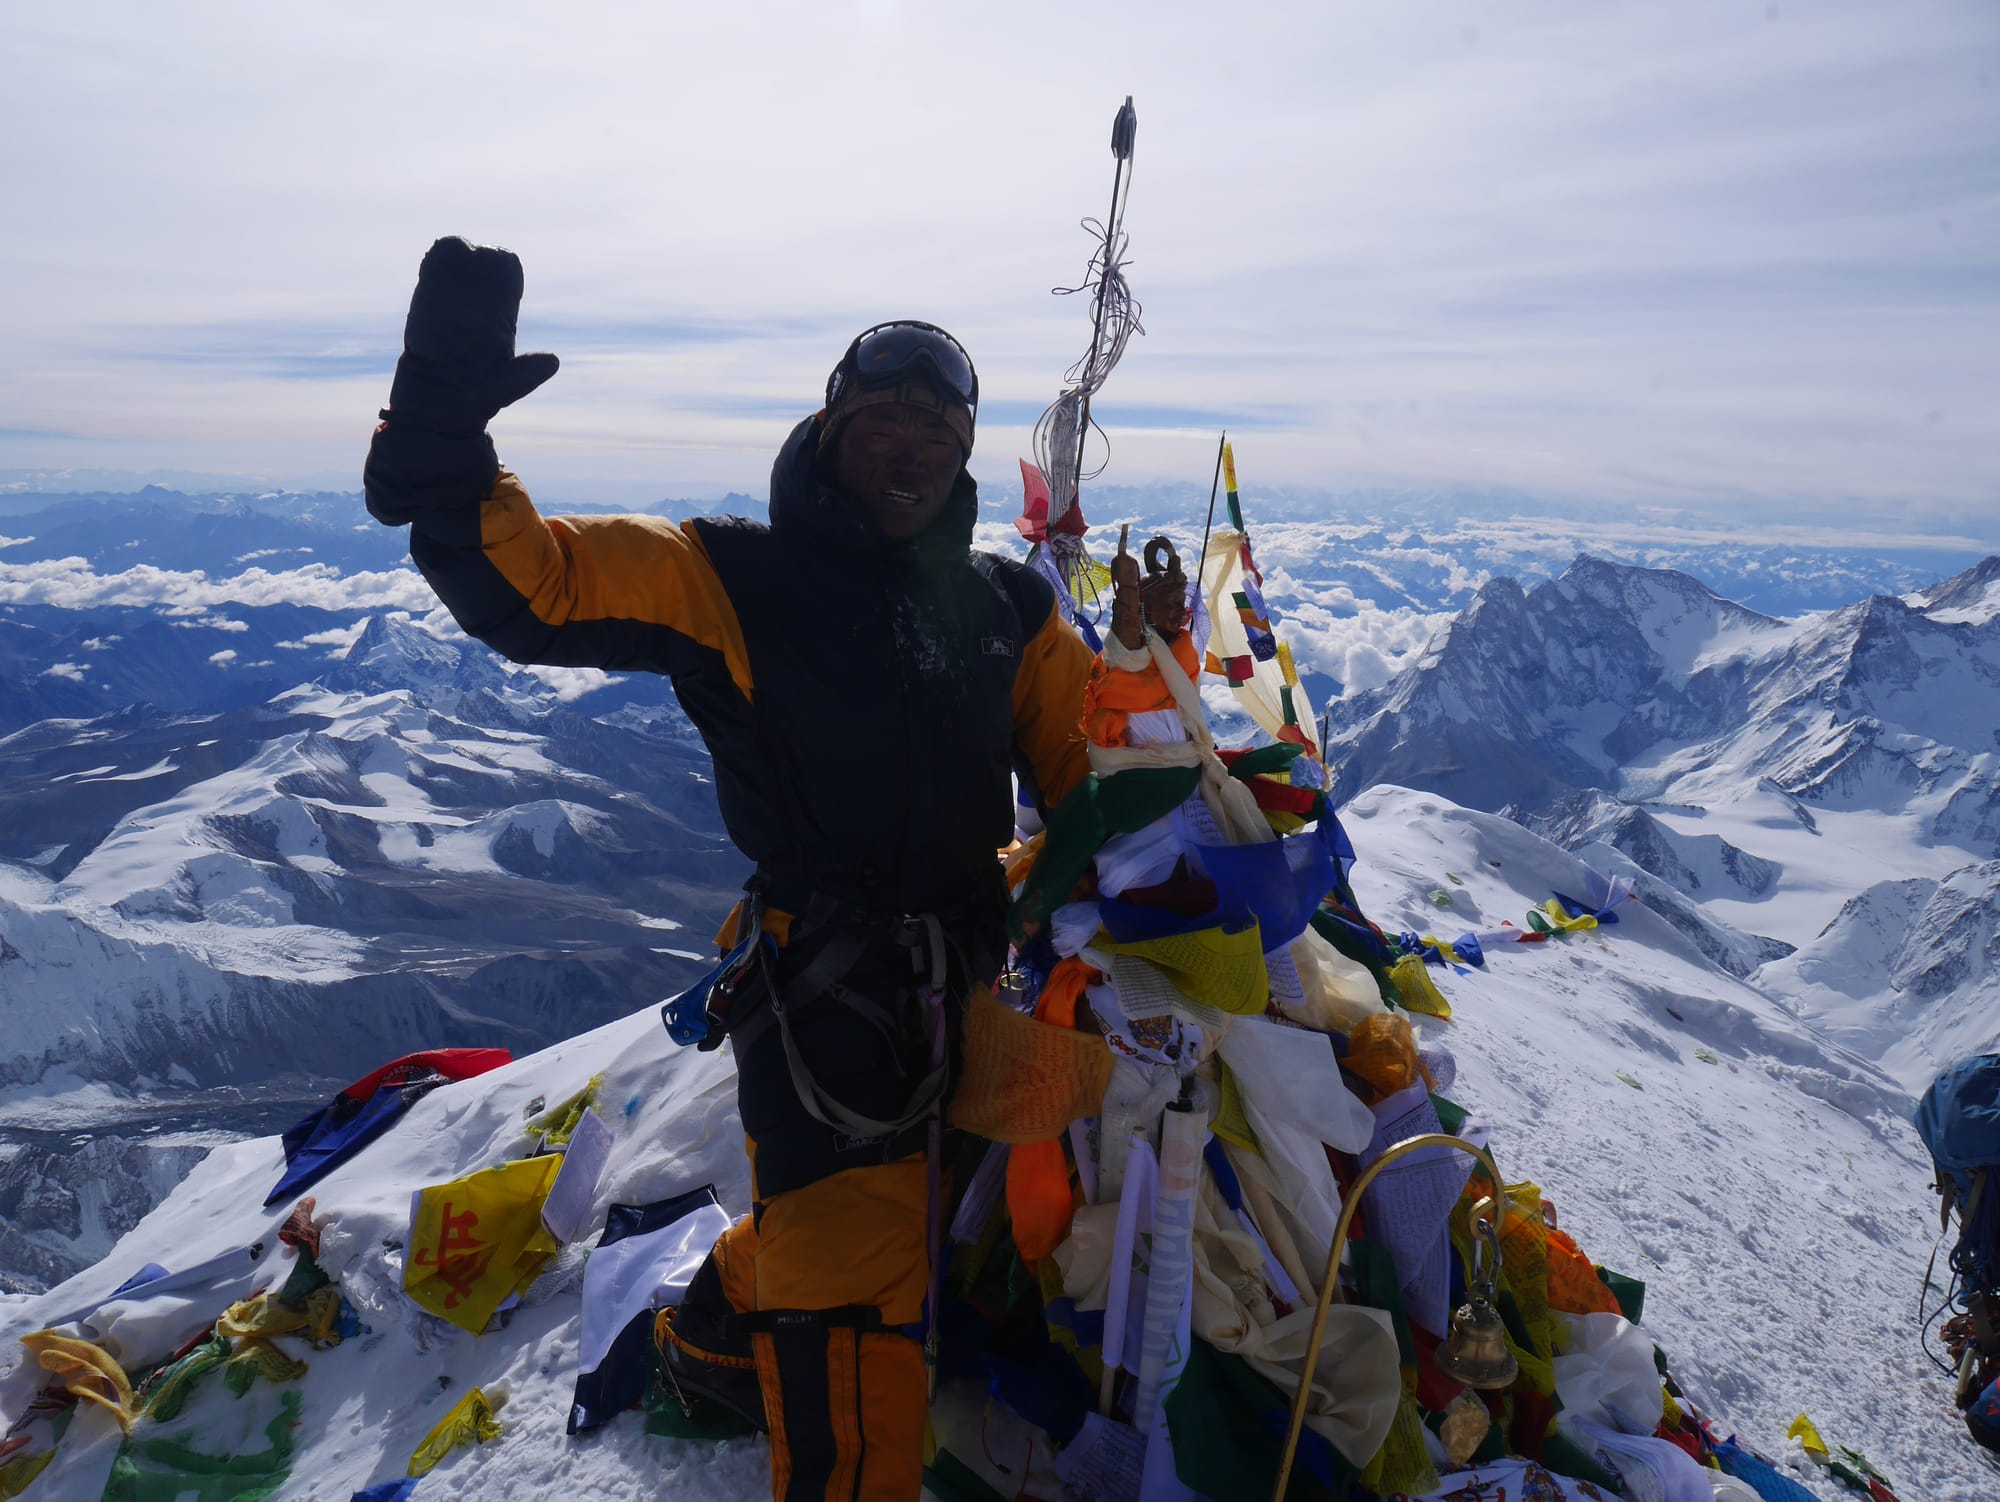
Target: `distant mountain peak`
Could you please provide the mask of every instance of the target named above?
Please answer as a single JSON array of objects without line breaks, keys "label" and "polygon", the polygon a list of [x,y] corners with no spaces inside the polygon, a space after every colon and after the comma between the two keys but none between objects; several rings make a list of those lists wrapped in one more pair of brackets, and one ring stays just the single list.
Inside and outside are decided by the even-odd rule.
[{"label": "distant mountain peak", "polygon": [[462,691],[501,686],[507,676],[488,651],[438,637],[408,619],[379,613],[369,618],[346,654],[323,679],[328,689],[372,692],[390,689],[450,689]]},{"label": "distant mountain peak", "polygon": [[1913,603],[1926,614],[1939,621],[1981,624],[2000,617],[2000,555],[1992,555],[1956,575],[1907,597],[1906,603]]}]

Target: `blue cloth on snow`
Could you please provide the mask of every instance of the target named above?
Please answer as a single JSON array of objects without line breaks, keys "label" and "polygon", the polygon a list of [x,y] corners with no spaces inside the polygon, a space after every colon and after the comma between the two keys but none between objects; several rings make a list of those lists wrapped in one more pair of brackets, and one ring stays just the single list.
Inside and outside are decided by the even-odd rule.
[{"label": "blue cloth on snow", "polygon": [[1822,1502],[1815,1494],[1742,1448],[1734,1439],[1725,1439],[1715,1446],[1716,1457],[1725,1472],[1741,1480],[1767,1502]]},{"label": "blue cloth on snow", "polygon": [[116,1299],[133,1290],[155,1280],[168,1276],[168,1269],[157,1263],[149,1262],[118,1286],[109,1297]]},{"label": "blue cloth on snow", "polygon": [[400,1502],[409,1497],[421,1478],[406,1477],[377,1483],[352,1494],[351,1502]]}]

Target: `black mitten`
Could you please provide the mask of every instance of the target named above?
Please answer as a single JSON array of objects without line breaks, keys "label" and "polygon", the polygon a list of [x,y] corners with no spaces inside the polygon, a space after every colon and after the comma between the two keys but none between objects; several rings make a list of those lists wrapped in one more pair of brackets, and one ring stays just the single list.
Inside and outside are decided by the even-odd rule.
[{"label": "black mitten", "polygon": [[406,323],[404,352],[399,360],[385,418],[464,437],[480,434],[498,411],[531,392],[556,373],[560,361],[551,353],[515,355],[515,338],[524,277],[520,260],[512,252],[452,238],[437,239],[423,260]]},{"label": "black mitten", "polygon": [[500,248],[474,246],[456,237],[436,240],[424,258],[406,322],[404,351],[398,362],[384,424],[375,434],[363,476],[369,512],[390,525],[406,523],[423,510],[485,499],[499,464],[484,430],[494,414],[554,376],[560,361],[551,353],[515,355],[515,337],[524,276],[518,256]]}]

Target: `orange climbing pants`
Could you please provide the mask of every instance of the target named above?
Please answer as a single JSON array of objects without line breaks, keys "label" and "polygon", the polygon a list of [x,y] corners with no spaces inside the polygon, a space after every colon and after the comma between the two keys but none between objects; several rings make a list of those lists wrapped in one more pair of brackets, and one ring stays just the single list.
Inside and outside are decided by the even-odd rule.
[{"label": "orange climbing pants", "polygon": [[762,1202],[718,1241],[714,1255],[731,1307],[748,1318],[771,1439],[772,1493],[777,1502],[915,1502],[921,1493],[928,1381],[920,1345],[910,1332],[920,1323],[929,1275],[927,1162],[922,1154],[901,1161],[846,1170]]}]

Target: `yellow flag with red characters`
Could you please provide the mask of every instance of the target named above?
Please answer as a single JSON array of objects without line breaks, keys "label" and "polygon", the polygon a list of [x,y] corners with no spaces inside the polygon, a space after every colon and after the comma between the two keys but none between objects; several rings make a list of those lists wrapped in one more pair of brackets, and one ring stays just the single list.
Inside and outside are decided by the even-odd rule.
[{"label": "yellow flag with red characters", "polygon": [[540,1211],[564,1159],[555,1154],[506,1163],[418,1192],[404,1272],[404,1289],[419,1306],[477,1335],[506,1298],[530,1284],[559,1244],[543,1225]]}]

